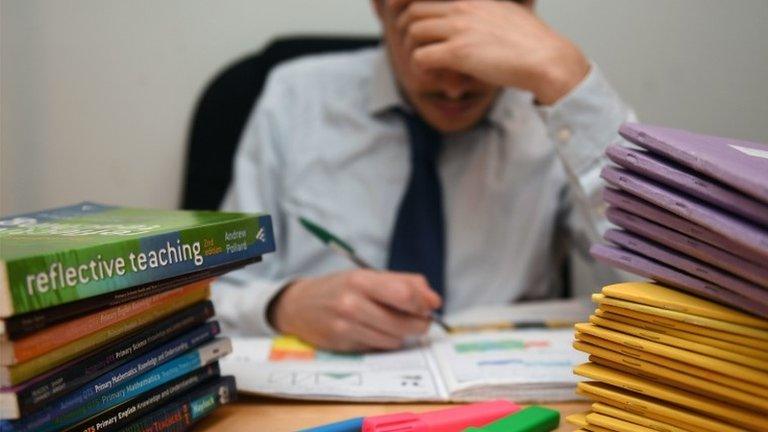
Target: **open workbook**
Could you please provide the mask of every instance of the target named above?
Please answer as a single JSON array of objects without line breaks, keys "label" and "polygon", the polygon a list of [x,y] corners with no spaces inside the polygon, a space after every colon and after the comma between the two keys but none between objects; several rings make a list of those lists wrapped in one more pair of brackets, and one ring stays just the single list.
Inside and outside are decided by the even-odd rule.
[{"label": "open workbook", "polygon": [[341,355],[320,351],[291,338],[232,338],[234,354],[221,361],[222,372],[236,376],[239,390],[248,393],[300,399],[378,401],[466,401],[497,398],[506,398],[520,402],[547,402],[579,399],[574,390],[579,379],[571,372],[574,366],[585,361],[586,357],[572,348],[573,330],[566,328],[495,331],[452,335],[435,335],[415,347],[394,352],[359,355]]}]

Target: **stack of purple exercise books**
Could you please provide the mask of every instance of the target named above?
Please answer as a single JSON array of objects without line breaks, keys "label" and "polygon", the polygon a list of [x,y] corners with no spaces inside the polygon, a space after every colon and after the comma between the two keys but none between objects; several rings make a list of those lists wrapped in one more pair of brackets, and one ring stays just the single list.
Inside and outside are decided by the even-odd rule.
[{"label": "stack of purple exercise books", "polygon": [[599,260],[613,266],[651,279],[663,285],[683,291],[768,320],[768,145],[696,134],[685,131],[627,122],[618,131],[630,143],[608,147],[607,156],[617,165],[605,167],[601,175],[608,183],[603,199],[608,203],[607,216],[609,221],[622,229],[609,229],[603,237],[612,245],[595,245],[591,253]]}]

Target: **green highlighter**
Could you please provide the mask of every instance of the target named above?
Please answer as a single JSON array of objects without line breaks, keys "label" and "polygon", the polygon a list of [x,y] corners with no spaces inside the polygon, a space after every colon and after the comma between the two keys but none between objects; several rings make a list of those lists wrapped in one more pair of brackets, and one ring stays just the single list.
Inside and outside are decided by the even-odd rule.
[{"label": "green highlighter", "polygon": [[557,428],[560,422],[560,412],[539,406],[530,406],[513,414],[482,427],[471,427],[463,430],[466,432],[549,432]]}]

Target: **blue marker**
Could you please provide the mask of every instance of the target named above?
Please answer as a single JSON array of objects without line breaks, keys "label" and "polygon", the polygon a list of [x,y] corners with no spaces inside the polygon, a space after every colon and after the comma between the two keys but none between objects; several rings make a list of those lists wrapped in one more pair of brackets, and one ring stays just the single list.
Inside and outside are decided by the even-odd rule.
[{"label": "blue marker", "polygon": [[316,427],[301,430],[300,432],[361,432],[362,430],[364,418],[361,417],[351,419],[339,422]]}]

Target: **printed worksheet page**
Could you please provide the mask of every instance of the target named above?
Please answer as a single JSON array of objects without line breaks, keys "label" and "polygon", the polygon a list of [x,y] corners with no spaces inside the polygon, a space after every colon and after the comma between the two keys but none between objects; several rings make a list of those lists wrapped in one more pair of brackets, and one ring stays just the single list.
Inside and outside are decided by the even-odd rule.
[{"label": "printed worksheet page", "polygon": [[262,338],[232,338],[233,354],[221,360],[222,374],[236,375],[238,389],[244,392],[282,397],[328,400],[409,401],[434,401],[447,399],[447,393],[438,375],[437,367],[428,349],[419,346],[395,352],[358,355],[342,355],[318,350],[292,337]]},{"label": "printed worksheet page", "polygon": [[395,352],[346,355],[319,350],[292,337],[260,338],[232,338],[233,354],[221,360],[222,373],[236,375],[238,389],[245,392],[297,399],[379,401],[463,401],[498,398],[507,398],[521,403],[576,400],[575,387],[579,378],[572,373],[573,367],[586,361],[586,355],[571,348],[574,332],[570,329],[531,329],[483,332],[449,335],[435,331],[422,344]]},{"label": "printed worksheet page", "polygon": [[481,332],[455,335],[434,340],[431,347],[446,386],[453,400],[487,399],[493,397],[505,397],[521,402],[568,400],[576,399],[574,388],[579,379],[571,372],[574,366],[586,361],[586,356],[572,348],[573,329],[554,329],[509,330],[492,332]]}]

